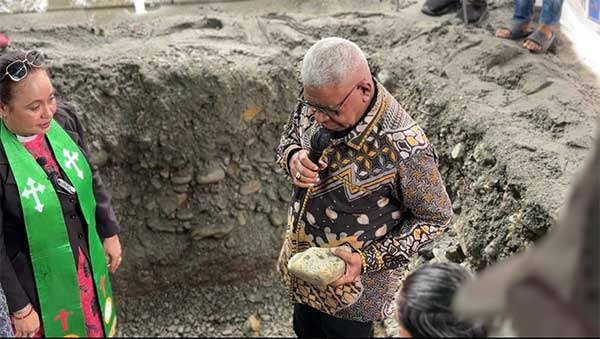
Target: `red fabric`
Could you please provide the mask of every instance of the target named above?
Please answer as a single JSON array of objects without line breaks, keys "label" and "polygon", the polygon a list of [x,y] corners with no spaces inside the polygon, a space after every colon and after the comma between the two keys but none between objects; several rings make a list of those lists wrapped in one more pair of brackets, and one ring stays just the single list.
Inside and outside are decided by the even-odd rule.
[{"label": "red fabric", "polygon": [[86,324],[88,337],[104,337],[104,334],[100,311],[90,267],[89,262],[79,247],[79,255],[78,276],[80,291],[80,295],[84,317]]},{"label": "red fabric", "polygon": [[60,173],[59,167],[51,150],[43,134],[35,135],[35,137],[32,141],[22,142],[23,146],[32,154],[35,159],[42,157],[46,158],[47,162],[44,168],[50,168],[59,173]]}]

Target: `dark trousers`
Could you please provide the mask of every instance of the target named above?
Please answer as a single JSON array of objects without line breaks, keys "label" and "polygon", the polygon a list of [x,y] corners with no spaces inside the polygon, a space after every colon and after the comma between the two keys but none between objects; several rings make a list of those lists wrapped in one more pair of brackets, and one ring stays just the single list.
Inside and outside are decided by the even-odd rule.
[{"label": "dark trousers", "polygon": [[373,322],[361,322],[341,319],[319,311],[311,307],[301,304],[294,304],[293,325],[294,331],[299,338],[326,338],[364,337],[372,337],[373,333]]}]

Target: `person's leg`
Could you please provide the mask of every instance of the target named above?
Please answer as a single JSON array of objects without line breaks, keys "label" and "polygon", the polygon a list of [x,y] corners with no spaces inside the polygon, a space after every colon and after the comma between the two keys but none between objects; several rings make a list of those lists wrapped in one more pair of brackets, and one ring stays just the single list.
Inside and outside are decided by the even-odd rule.
[{"label": "person's leg", "polygon": [[[543,2],[542,9],[540,15],[540,23],[536,29],[543,32],[548,39],[552,38],[554,33],[554,29],[555,25],[559,22],[562,10],[563,0],[544,0]],[[529,40],[525,40],[524,47],[528,49],[533,51],[537,51],[542,48],[539,44],[533,41]]]},{"label": "person's leg", "polygon": [[[515,0],[515,5],[513,19],[514,20],[522,23],[521,29],[524,31],[528,31],[529,29],[530,22],[532,18],[535,4],[535,0]],[[496,30],[496,36],[503,38],[509,38],[512,34],[511,30],[506,27],[503,27]]]},{"label": "person's leg", "polygon": [[373,335],[373,322],[361,322],[342,319],[322,313],[321,320],[321,327],[327,338],[331,338],[372,337]]},{"label": "person's leg", "polygon": [[310,338],[325,337],[325,333],[321,330],[321,312],[308,306],[302,304],[294,303],[293,322],[293,328],[298,338]]}]

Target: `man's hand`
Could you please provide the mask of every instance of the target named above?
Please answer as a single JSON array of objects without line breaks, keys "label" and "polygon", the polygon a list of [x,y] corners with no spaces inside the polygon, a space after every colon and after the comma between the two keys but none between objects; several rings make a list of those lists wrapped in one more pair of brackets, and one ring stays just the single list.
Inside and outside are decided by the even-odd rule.
[{"label": "man's hand", "polygon": [[117,234],[113,236],[108,238],[103,239],[103,244],[105,252],[110,273],[114,273],[117,269],[121,263],[122,259],[121,255],[122,255],[121,245]]},{"label": "man's hand", "polygon": [[294,153],[291,158],[289,165],[290,173],[296,186],[303,188],[308,188],[319,182],[318,172],[326,167],[328,165],[322,161],[320,161],[320,167],[318,166],[309,159],[309,151],[305,150],[301,150]]},{"label": "man's hand", "polygon": [[362,264],[361,259],[359,254],[357,253],[350,252],[340,247],[331,248],[331,252],[335,255],[341,258],[346,263],[346,267],[345,274],[337,280],[331,284],[334,288],[335,287],[351,282],[355,280],[360,276],[362,269]]}]

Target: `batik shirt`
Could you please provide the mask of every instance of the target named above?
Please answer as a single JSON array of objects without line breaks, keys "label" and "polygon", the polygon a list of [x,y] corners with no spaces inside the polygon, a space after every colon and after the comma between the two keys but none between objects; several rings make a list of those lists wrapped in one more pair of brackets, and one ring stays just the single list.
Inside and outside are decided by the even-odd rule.
[{"label": "batik shirt", "polygon": [[[304,304],[340,318],[358,321],[378,320],[391,315],[394,297],[400,283],[400,270],[414,253],[448,227],[452,218],[451,204],[437,166],[437,154],[423,131],[382,85],[376,82],[377,90],[371,106],[359,123],[343,138],[333,140],[325,150],[321,159],[328,163],[327,168],[320,172],[320,182],[298,200],[293,196],[288,214],[288,228],[278,264],[278,268],[290,290],[291,301]],[[328,286],[324,289],[301,280],[289,274],[287,264],[290,257],[311,247],[335,247],[347,244],[360,254],[362,261],[362,274],[355,281],[336,288]],[[300,149],[310,149],[310,139],[321,126],[300,106],[290,117],[278,147],[278,163],[289,177],[288,161],[291,154]]]}]

